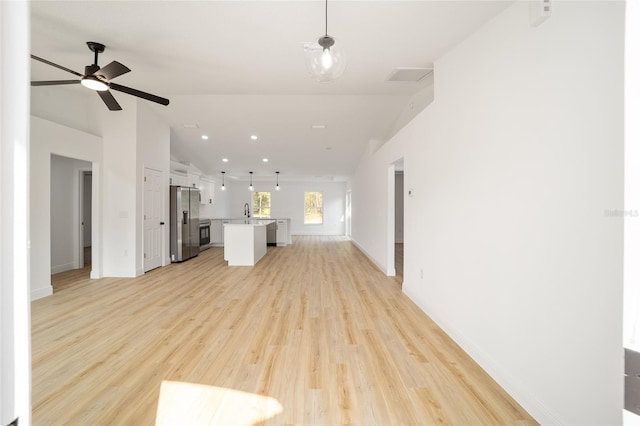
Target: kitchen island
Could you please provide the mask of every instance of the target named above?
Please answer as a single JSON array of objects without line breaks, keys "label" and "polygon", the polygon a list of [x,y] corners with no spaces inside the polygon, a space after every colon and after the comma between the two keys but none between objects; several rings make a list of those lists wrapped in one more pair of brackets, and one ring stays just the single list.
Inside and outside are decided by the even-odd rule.
[{"label": "kitchen island", "polygon": [[253,266],[267,253],[267,226],[276,223],[272,221],[263,220],[259,221],[253,220],[246,220],[245,223],[228,223],[224,224],[224,258],[228,263],[229,266]]},{"label": "kitchen island", "polygon": [[[275,242],[277,246],[286,246],[292,243],[291,232],[291,220],[287,218],[273,218],[269,219],[263,218],[253,218],[249,219],[245,217],[243,218],[211,218],[211,241],[210,239],[211,246],[218,247],[224,247],[224,226],[227,224],[242,224],[248,221],[252,223],[259,221],[275,222],[276,233],[275,234]],[[270,237],[273,238],[272,234],[267,233],[267,245],[273,245],[274,241],[270,240]]]}]

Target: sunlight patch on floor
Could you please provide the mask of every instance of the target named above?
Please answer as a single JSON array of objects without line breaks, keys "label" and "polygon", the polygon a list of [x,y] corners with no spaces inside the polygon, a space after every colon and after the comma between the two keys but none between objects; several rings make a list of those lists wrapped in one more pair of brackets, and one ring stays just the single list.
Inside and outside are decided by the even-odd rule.
[{"label": "sunlight patch on floor", "polygon": [[226,388],[183,382],[163,381],[161,385],[156,421],[157,426],[194,425],[249,425],[266,420],[282,412],[283,407],[278,400],[265,396]]}]

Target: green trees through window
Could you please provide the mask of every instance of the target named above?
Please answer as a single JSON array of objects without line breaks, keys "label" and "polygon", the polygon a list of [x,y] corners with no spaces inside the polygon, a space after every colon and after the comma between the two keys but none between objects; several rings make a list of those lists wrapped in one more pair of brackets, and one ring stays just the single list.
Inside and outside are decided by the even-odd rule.
[{"label": "green trees through window", "polygon": [[271,192],[253,192],[253,217],[258,218],[271,218]]},{"label": "green trees through window", "polygon": [[305,192],[305,201],[304,220],[304,224],[323,224],[323,197],[321,192]]}]

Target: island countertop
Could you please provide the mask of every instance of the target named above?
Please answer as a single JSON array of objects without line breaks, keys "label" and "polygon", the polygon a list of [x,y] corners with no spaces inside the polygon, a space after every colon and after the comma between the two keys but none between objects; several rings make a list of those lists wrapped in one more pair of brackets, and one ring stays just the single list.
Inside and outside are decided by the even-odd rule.
[{"label": "island countertop", "polygon": [[224,239],[225,228],[229,228],[229,225],[254,225],[258,226],[271,224],[275,222],[275,236],[271,232],[268,236],[268,244],[273,245],[275,237],[275,245],[280,246],[286,246],[292,243],[291,232],[291,219],[275,218],[248,218],[231,218],[225,219],[219,218],[211,219],[211,246],[216,247],[224,247]]}]

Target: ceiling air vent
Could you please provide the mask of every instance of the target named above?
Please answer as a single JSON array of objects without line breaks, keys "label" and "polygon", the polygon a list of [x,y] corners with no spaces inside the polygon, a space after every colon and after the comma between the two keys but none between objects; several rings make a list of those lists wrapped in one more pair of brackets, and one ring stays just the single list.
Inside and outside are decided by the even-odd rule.
[{"label": "ceiling air vent", "polygon": [[433,72],[433,69],[427,68],[396,68],[387,79],[386,81],[397,82],[418,82],[425,78]]}]

